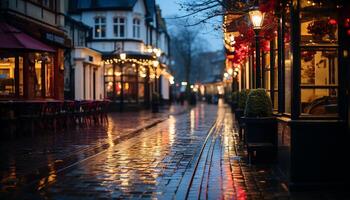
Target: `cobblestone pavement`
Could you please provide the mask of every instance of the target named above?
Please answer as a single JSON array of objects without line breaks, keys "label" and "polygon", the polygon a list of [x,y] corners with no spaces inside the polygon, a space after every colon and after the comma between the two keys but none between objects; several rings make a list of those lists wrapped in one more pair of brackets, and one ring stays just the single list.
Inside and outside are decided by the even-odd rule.
[{"label": "cobblestone pavement", "polygon": [[108,119],[109,123],[104,126],[82,128],[63,130],[55,133],[45,130],[38,132],[35,136],[18,138],[11,140],[0,140],[0,200],[3,197],[9,198],[8,194],[14,194],[18,189],[43,177],[47,177],[51,169],[59,170],[108,148],[111,142],[117,143],[122,141],[137,134],[143,129],[165,120],[171,115],[179,114],[185,111],[186,107],[174,105],[169,108],[162,109],[160,113],[150,113],[150,111],[114,113],[109,114]]},{"label": "cobblestone pavement", "polygon": [[[55,165],[49,165],[47,172],[37,181],[33,181],[11,196],[6,197],[20,199],[62,199],[66,200],[83,199],[234,199],[243,200],[247,199],[302,200],[311,200],[347,199],[343,193],[322,191],[303,193],[290,193],[284,182],[283,178],[272,165],[248,165],[246,161],[246,152],[238,138],[233,116],[228,106],[221,103],[216,105],[199,104],[195,107],[180,114],[172,115],[167,119],[148,129],[139,131],[139,133],[120,141],[120,130],[125,130],[129,133],[149,118],[143,119],[139,123],[133,114],[122,117],[112,123],[105,129],[105,136],[96,139],[109,144],[103,149],[86,156],[80,154],[81,158],[70,166],[58,169]],[[7,172],[14,178],[6,180],[16,188],[16,177],[19,173],[16,164]],[[111,116],[110,120],[116,119],[116,116]],[[35,163],[27,163],[28,167]]]},{"label": "cobblestone pavement", "polygon": [[74,166],[74,169],[64,172],[52,180],[52,184],[45,184],[38,187],[43,187],[39,194],[43,197],[55,199],[77,199],[81,198],[85,199],[136,198],[148,198],[171,199],[178,191],[181,182],[186,183],[185,176],[191,168],[194,159],[198,153],[207,134],[207,130],[211,127],[217,116],[217,106],[201,104],[183,115],[171,116],[168,120],[161,123],[156,126],[145,131],[141,134],[128,140],[113,146],[106,151],[80,164]]}]

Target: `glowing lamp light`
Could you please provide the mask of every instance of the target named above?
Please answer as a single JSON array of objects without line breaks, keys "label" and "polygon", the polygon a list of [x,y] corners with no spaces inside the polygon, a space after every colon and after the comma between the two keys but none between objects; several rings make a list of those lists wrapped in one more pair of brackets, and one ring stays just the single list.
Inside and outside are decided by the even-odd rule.
[{"label": "glowing lamp light", "polygon": [[155,60],[152,62],[153,66],[154,67],[158,67],[159,63],[159,61]]},{"label": "glowing lamp light", "polygon": [[226,78],[230,77],[229,76],[229,75],[226,71],[224,74],[225,79]]},{"label": "glowing lamp light", "polygon": [[187,86],[187,82],[181,82],[182,87],[183,86]]},{"label": "glowing lamp light", "polygon": [[234,69],[230,68],[227,70],[229,75],[232,75],[233,74],[233,70]]},{"label": "glowing lamp light", "polygon": [[156,56],[159,57],[161,56],[161,51],[159,50],[156,51]]},{"label": "glowing lamp light", "polygon": [[120,55],[120,59],[123,60],[127,59],[126,58],[126,53],[121,53]]},{"label": "glowing lamp light", "polygon": [[255,8],[250,11],[249,12],[250,19],[253,25],[253,29],[254,29],[258,30],[262,28],[263,20],[264,22],[264,17],[265,13],[263,13],[259,10],[257,9],[259,8]]},{"label": "glowing lamp light", "polygon": [[172,85],[174,85],[175,81],[174,82],[174,77],[171,76],[169,79],[169,83]]}]

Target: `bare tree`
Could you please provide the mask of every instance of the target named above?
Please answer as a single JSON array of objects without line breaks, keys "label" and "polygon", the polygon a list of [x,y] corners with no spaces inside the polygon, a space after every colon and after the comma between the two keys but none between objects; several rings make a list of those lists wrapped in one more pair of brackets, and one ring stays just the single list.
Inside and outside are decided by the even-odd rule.
[{"label": "bare tree", "polygon": [[242,14],[240,15],[246,14],[249,8],[259,0],[195,0],[197,1],[189,0],[181,0],[179,4],[181,7],[187,14],[178,17],[183,18],[190,19],[191,23],[188,25],[196,25],[206,23],[212,19],[219,16],[223,16],[229,14]]},{"label": "bare tree", "polygon": [[172,45],[174,52],[180,60],[176,60],[182,64],[184,68],[184,73],[185,81],[188,83],[186,89],[187,97],[190,91],[190,80],[191,72],[195,63],[196,56],[205,49],[203,44],[205,41],[200,34],[200,28],[196,27],[188,26],[188,21],[181,19],[177,19],[173,24],[171,31]]}]

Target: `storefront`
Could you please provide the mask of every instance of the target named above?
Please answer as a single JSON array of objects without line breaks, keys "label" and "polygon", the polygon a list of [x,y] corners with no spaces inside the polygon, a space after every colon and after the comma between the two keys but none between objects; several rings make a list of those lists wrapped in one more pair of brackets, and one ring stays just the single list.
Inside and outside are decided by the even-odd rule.
[{"label": "storefront", "polygon": [[159,89],[158,80],[160,75],[160,71],[157,67],[153,67],[154,58],[149,55],[138,55],[130,53],[124,53],[125,57],[118,55],[106,55],[103,57],[104,63],[104,92],[105,98],[109,99],[121,106],[133,106],[138,105],[142,106],[149,105],[152,97],[152,93],[157,93]]},{"label": "storefront", "polygon": [[[258,84],[269,92],[278,121],[278,164],[281,170],[286,176],[290,189],[321,187],[325,186],[330,187],[344,183],[347,166],[343,161],[346,156],[346,142],[349,138],[348,125],[349,99],[348,95],[349,85],[349,63],[348,48],[350,34],[349,30],[350,24],[349,8],[345,2],[324,0],[286,0],[282,1],[262,1],[259,8],[265,15],[264,23],[258,37],[260,47],[259,54],[256,53],[256,38],[252,29],[242,23],[236,28],[241,34],[237,39],[236,51],[238,56],[232,62],[239,64],[246,75],[242,89],[256,88]],[[250,21],[242,16],[241,21]]]},{"label": "storefront", "polygon": [[63,88],[58,88],[63,85],[63,79],[61,76],[64,70],[62,64],[63,52],[61,49],[50,46],[31,36],[9,24],[2,22],[0,24],[0,74],[0,99],[40,99],[44,98],[61,99],[63,98]]}]

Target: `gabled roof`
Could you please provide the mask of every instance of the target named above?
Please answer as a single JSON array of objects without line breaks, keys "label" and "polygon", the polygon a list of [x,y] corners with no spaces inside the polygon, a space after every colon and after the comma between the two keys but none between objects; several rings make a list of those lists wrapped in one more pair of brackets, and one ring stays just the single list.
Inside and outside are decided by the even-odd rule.
[{"label": "gabled roof", "polygon": [[71,0],[69,1],[70,5],[70,12],[76,12],[90,10],[111,10],[115,9],[120,10],[132,10],[137,1],[138,0]]},{"label": "gabled roof", "polygon": [[162,32],[168,33],[167,32],[167,30],[166,23],[163,17],[162,16],[160,7],[157,4],[156,8],[157,26],[159,31]]},{"label": "gabled roof", "polygon": [[146,21],[149,22],[153,21],[153,16],[155,15],[156,11],[156,7],[155,0],[144,0],[144,1],[146,8]]}]

